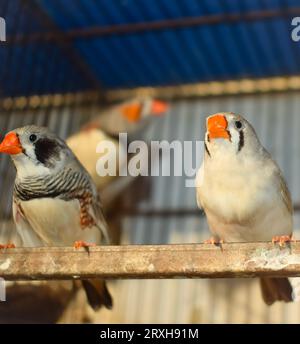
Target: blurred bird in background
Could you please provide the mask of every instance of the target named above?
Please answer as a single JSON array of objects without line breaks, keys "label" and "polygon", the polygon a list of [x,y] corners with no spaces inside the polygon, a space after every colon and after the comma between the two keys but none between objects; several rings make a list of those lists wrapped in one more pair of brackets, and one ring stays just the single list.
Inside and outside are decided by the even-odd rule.
[{"label": "blurred bird in background", "polygon": [[[293,208],[289,191],[278,165],[274,161],[271,156],[261,144],[252,126],[242,116],[231,113],[218,113],[207,118],[207,131],[205,137],[205,154],[203,163],[197,175],[196,182],[197,202],[199,207],[205,211],[210,230],[214,237],[208,242],[217,243],[221,241],[230,242],[246,242],[269,241],[278,242],[282,245],[291,240],[293,228]],[[292,288],[288,278],[260,278],[263,299],[269,306],[278,300],[287,302],[292,301]]]},{"label": "blurred bird in background", "polygon": [[[149,98],[141,99],[135,98],[109,108],[98,115],[92,121],[88,123],[77,133],[67,139],[67,143],[82,164],[91,175],[98,189],[101,190],[115,179],[118,174],[118,169],[115,176],[99,176],[96,170],[96,166],[100,155],[95,151],[98,144],[102,142],[107,141],[114,145],[117,153],[117,162],[119,159],[119,147],[126,153],[122,155],[126,158],[127,147],[122,146],[122,141],[119,145],[118,137],[119,133],[127,133],[129,138],[138,137],[141,132],[146,126],[150,124],[154,117],[162,115],[167,111],[169,107],[168,103],[160,100]],[[127,163],[127,158],[122,160],[119,167]],[[108,158],[114,152],[108,152]]]},{"label": "blurred bird in background", "polygon": [[[65,246],[86,247],[102,243],[104,238],[109,243],[108,230],[102,211],[100,200],[97,189],[85,168],[80,163],[63,140],[51,133],[45,128],[34,126],[28,126],[11,131],[6,135],[0,146],[0,153],[10,154],[17,171],[14,188],[13,203],[13,214],[18,233],[22,239],[22,245],[26,247],[45,246]],[[96,280],[84,280],[82,282],[90,305],[95,311],[103,305],[108,309],[112,308],[112,299],[104,281]]]},{"label": "blurred bird in background", "polygon": [[103,111],[89,123],[85,125],[83,129],[94,129],[92,128],[100,129],[108,135],[118,137],[119,132],[125,132],[129,135],[139,132],[153,120],[153,117],[160,116],[168,110],[169,106],[167,102],[149,97],[145,98],[134,98],[117,105],[110,107]]}]

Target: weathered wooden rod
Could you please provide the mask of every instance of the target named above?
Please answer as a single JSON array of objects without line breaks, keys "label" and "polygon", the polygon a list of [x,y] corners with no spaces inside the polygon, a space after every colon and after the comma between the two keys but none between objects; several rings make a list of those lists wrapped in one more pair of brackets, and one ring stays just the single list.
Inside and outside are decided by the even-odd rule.
[{"label": "weathered wooden rod", "polygon": [[223,278],[269,276],[300,276],[300,243],[293,243],[287,247],[281,248],[270,243],[247,243],[235,244],[223,244],[222,248],[211,245],[195,244],[173,245],[146,245],[112,246],[93,247],[88,254],[84,249],[77,250],[67,247],[21,248],[2,250],[0,254],[0,277],[9,280],[44,280],[96,278],[96,277],[117,279],[142,278]]}]

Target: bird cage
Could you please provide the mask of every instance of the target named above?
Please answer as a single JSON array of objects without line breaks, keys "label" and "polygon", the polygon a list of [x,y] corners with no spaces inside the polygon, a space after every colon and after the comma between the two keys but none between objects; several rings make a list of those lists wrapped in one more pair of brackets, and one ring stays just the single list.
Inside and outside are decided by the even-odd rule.
[{"label": "bird cage", "polygon": [[[46,126],[64,139],[76,133],[105,109],[132,99],[161,99],[170,105],[164,115],[152,119],[139,132],[138,137],[149,144],[153,141],[189,141],[193,143],[204,139],[206,115],[222,111],[244,114],[253,125],[260,139],[281,167],[291,191],[295,212],[295,234],[300,226],[300,153],[300,118],[298,111],[300,104],[300,45],[290,36],[293,29],[292,18],[300,14],[300,8],[296,0],[259,2],[247,1],[198,1],[172,2],[163,0],[147,1],[79,1],[73,2],[42,0],[44,1],[1,0],[0,5],[0,115],[1,139],[9,130],[29,124]],[[300,321],[300,307],[298,303],[266,306],[261,299],[257,279],[231,279],[172,279],[118,280],[110,282],[116,306],[112,311],[102,310],[94,314],[88,307],[84,295],[68,282],[10,282],[7,302],[0,303],[0,322],[66,322],[151,323],[284,323]],[[105,206],[114,244],[156,245],[200,243],[210,235],[204,214],[197,207],[194,187],[186,187],[186,177],[173,175],[167,177],[159,173],[155,176],[138,176],[117,190],[111,202]],[[0,243],[9,240],[16,240],[11,208],[15,171],[7,156],[0,156]],[[41,317],[38,303],[25,304],[34,298],[49,310]],[[187,153],[187,158],[193,160],[193,149]],[[163,160],[157,157],[156,163],[160,169]],[[116,124],[116,119],[111,117],[112,127]],[[172,167],[177,163],[171,155]]]}]

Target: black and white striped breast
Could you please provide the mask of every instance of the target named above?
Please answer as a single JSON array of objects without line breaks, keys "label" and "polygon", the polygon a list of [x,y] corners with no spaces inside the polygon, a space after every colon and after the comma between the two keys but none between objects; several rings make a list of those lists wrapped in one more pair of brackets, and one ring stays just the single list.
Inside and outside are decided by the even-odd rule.
[{"label": "black and white striped breast", "polygon": [[72,169],[68,169],[56,174],[43,177],[31,178],[25,178],[21,180],[16,180],[14,188],[14,197],[21,201],[27,201],[42,198],[58,198],[64,200],[70,200],[82,197],[87,192],[92,193],[90,180],[80,171],[73,171]]}]

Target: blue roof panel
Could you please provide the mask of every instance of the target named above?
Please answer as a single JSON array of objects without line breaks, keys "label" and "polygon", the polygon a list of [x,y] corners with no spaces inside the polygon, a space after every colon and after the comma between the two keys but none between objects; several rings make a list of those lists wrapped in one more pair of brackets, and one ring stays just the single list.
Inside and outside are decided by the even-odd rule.
[{"label": "blue roof panel", "polygon": [[[72,42],[75,53],[104,88],[121,88],[126,87],[168,85],[215,80],[237,79],[244,77],[257,77],[300,74],[300,43],[293,42],[290,37],[291,31],[290,18],[276,17],[249,21],[229,22],[225,20],[220,23],[155,30],[132,33],[76,38]],[[63,33],[75,29],[89,29],[95,27],[106,27],[115,25],[147,22],[200,16],[245,13],[251,11],[282,10],[287,7],[299,7],[299,1],[293,0],[282,1],[278,0],[261,1],[255,0],[201,0],[174,1],[164,0],[117,0],[88,1],[38,0],[38,4]],[[0,45],[0,58],[5,62],[0,68],[0,83],[2,94],[9,95],[82,90],[95,87],[81,73],[57,43],[52,41],[48,43],[35,43],[19,45]],[[20,33],[25,34],[45,32],[50,30],[34,13],[29,4],[21,7],[21,0],[12,0],[0,3],[0,10],[6,14],[8,33]],[[20,80],[15,83],[18,74]],[[53,54],[55,59],[49,59]]]}]

